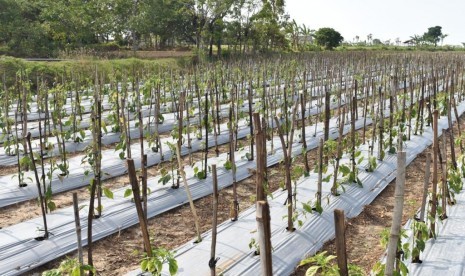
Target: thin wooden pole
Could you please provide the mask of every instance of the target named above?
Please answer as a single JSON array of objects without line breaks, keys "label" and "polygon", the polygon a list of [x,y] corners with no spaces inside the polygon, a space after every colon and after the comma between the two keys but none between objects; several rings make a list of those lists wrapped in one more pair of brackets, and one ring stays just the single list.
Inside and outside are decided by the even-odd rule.
[{"label": "thin wooden pole", "polygon": [[433,115],[433,177],[432,194],[431,215],[432,219],[430,223],[430,237],[434,237],[436,232],[435,227],[436,214],[437,206],[437,189],[438,175],[437,171],[438,167],[438,153],[439,149],[438,142],[438,110],[434,110]]},{"label": "thin wooden pole", "polygon": [[39,197],[41,208],[44,226],[44,230],[45,232],[43,238],[44,239],[48,239],[49,234],[48,231],[46,216],[44,197],[43,197],[41,189],[40,182],[35,162],[31,145],[31,134],[32,133],[28,132],[26,137],[28,145],[30,150],[29,151],[31,161],[34,172],[38,190]]},{"label": "thin wooden pole", "polygon": [[442,220],[447,219],[447,200],[449,196],[449,194],[447,184],[447,150],[446,135],[446,131],[444,128],[442,131],[442,141],[443,139],[442,148],[443,153],[441,165],[442,171],[442,213],[441,218]]},{"label": "thin wooden pole", "polygon": [[262,272],[261,275],[269,276],[273,275],[272,267],[271,242],[270,217],[269,211],[270,213],[268,202],[264,201],[258,201],[257,204],[256,219],[258,223],[258,229],[260,252],[260,256],[261,268]]},{"label": "thin wooden pole", "polygon": [[211,272],[211,276],[215,276],[216,274],[216,263],[218,260],[218,258],[215,258],[216,252],[217,227],[217,223],[218,199],[218,186],[217,173],[216,164],[213,164],[212,167],[213,190],[213,208],[212,231],[212,236],[211,253],[211,257],[209,261],[209,265]]},{"label": "thin wooden pole", "polygon": [[[426,201],[428,192],[428,188],[430,175],[431,155],[429,151],[426,155],[426,160],[425,175],[423,189],[423,193],[420,211],[419,217],[414,219],[420,222],[425,222],[425,215]],[[420,256],[420,252],[418,255],[413,257],[412,259],[412,263],[421,263]],[[421,237],[422,234],[416,228],[414,234],[417,237]]]},{"label": "thin wooden pole", "polygon": [[142,194],[143,206],[144,216],[147,221],[148,206],[147,197],[147,172],[147,154],[143,154],[142,157]]},{"label": "thin wooden pole", "polygon": [[[327,86],[325,86],[325,105],[324,124],[324,142],[328,141],[329,137],[329,131],[330,113],[330,93],[327,89]],[[324,163],[327,164],[328,164],[328,158],[325,158]]]},{"label": "thin wooden pole", "polygon": [[264,185],[265,183],[264,170],[266,166],[264,159],[266,156],[262,154],[264,146],[265,139],[263,139],[264,134],[263,130],[261,126],[260,117],[258,113],[253,113],[253,122],[255,126],[254,128],[255,132],[256,148],[257,155],[256,160],[256,166],[257,170],[256,175],[256,201],[266,200]]},{"label": "thin wooden pole", "polygon": [[76,192],[74,192],[73,195],[73,205],[75,224],[77,238],[78,254],[78,259],[81,266],[83,263],[83,255],[82,244],[81,239],[82,241],[81,234],[81,229],[79,212],[78,203],[78,196]]},{"label": "thin wooden pole", "polygon": [[[88,265],[93,266],[93,251],[92,253],[93,246],[92,231],[93,227],[92,223],[94,216],[95,192],[96,194],[96,181],[94,177],[93,182],[91,184],[90,200],[89,204],[88,217],[87,236],[88,244]],[[90,275],[93,275],[92,271],[91,273],[90,271]]]},{"label": "thin wooden pole", "polygon": [[[337,154],[335,167],[334,172],[333,184],[331,189],[331,193],[336,196],[338,195],[337,190],[337,178],[339,168],[340,160],[341,156],[342,158],[342,145],[343,133],[345,121],[345,107],[343,107],[342,112],[342,116],[339,116],[340,120],[339,133],[337,147]],[[320,158],[322,158],[322,152],[323,148],[321,148],[320,151]],[[318,183],[320,183],[320,173],[319,171],[319,176]],[[320,166],[321,171],[322,170],[322,166]],[[322,147],[321,143],[319,147]]]},{"label": "thin wooden pole", "polygon": [[340,276],[349,276],[348,272],[347,259],[346,250],[345,227],[345,218],[344,211],[340,209],[335,209],[334,212],[335,229],[336,239],[336,243],[337,261],[339,269]]},{"label": "thin wooden pole", "polygon": [[[306,96],[305,98],[306,93],[305,88],[302,94],[300,94],[301,108],[301,116],[302,130],[302,134],[303,152],[304,162],[305,174],[308,175],[310,171],[309,163],[308,158],[307,144],[306,140],[305,123],[305,108]],[[305,80],[305,75],[304,78]],[[305,81],[304,84],[305,86]]]},{"label": "thin wooden pole", "polygon": [[[187,194],[195,225],[197,237],[197,242],[201,242],[202,238],[201,237],[199,221],[193,201],[189,186],[188,187],[187,178],[185,172],[184,167],[182,163],[181,154],[180,144],[179,141],[176,145],[176,151],[179,171],[183,180],[184,187]],[[179,125],[182,126],[184,101],[185,101],[185,93],[184,91],[181,95],[179,103],[179,110],[180,108],[179,115]]]},{"label": "thin wooden pole", "polygon": [[429,151],[426,155],[426,160],[425,175],[423,189],[423,194],[421,207],[420,212],[419,220],[423,222],[424,222],[425,214],[426,202],[428,191],[429,182],[430,176],[431,156],[431,154]]},{"label": "thin wooden pole", "polygon": [[133,159],[127,159],[128,172],[131,186],[132,188],[135,205],[140,225],[143,238],[144,246],[148,257],[152,257],[152,253],[150,241],[147,225],[147,221],[145,219],[140,197],[140,191]]},{"label": "thin wooden pole", "polygon": [[400,238],[400,230],[401,226],[404,201],[405,171],[406,173],[406,153],[403,151],[399,151],[397,155],[397,172],[395,192],[395,202],[393,218],[389,242],[386,262],[385,275],[389,276],[393,275],[395,259],[398,251],[397,245]]}]

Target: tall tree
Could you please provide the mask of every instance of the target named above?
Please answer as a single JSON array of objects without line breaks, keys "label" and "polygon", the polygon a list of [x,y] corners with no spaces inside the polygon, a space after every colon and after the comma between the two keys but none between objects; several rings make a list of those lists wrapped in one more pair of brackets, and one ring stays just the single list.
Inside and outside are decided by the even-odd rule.
[{"label": "tall tree", "polygon": [[424,40],[430,43],[434,44],[435,48],[436,47],[438,42],[441,40],[442,32],[442,27],[440,26],[436,26],[428,28],[428,30],[423,36]]},{"label": "tall tree", "polygon": [[322,46],[329,50],[330,50],[340,45],[344,38],[343,38],[341,34],[332,28],[326,28],[321,28],[315,32],[315,40],[317,44],[318,45]]}]

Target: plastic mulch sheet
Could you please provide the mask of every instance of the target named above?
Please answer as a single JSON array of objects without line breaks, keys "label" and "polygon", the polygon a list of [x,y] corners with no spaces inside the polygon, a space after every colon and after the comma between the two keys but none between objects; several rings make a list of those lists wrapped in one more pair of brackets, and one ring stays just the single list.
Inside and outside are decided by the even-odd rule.
[{"label": "plastic mulch sheet", "polygon": [[[370,173],[365,172],[366,160],[360,164],[359,177],[364,187],[353,184],[344,186],[346,190],[339,197],[329,196],[330,191],[331,184],[323,183],[323,211],[321,215],[313,213],[300,218],[304,221],[303,226],[292,233],[286,231],[287,223],[283,217],[287,215],[287,209],[284,203],[288,193],[284,191],[275,192],[272,199],[269,199],[271,219],[273,271],[274,275],[289,275],[304,256],[315,253],[322,247],[325,242],[335,238],[333,212],[336,208],[344,210],[347,217],[351,218],[359,215],[365,205],[369,204],[396,176],[397,155],[387,155],[383,161],[378,161],[378,167],[374,172]],[[260,262],[259,257],[254,255],[254,249],[249,248],[250,238],[257,238],[255,233],[256,229],[255,206],[242,212],[237,222],[226,222],[219,225],[216,251],[219,258],[217,265],[217,271],[223,275],[261,275]],[[178,262],[180,275],[209,275],[210,271],[208,264],[210,258],[211,238],[211,231],[203,233],[203,240],[200,244],[188,243],[176,249],[176,258]],[[317,186],[317,174],[313,174],[300,180],[297,186],[297,209],[302,212],[302,203],[315,202]],[[432,143],[432,128],[427,126],[422,136],[415,136],[403,146],[407,156],[407,165],[411,162]],[[447,117],[443,116],[439,121],[438,131],[448,127]],[[440,252],[446,252],[438,250],[432,258],[438,258],[444,263],[448,255],[454,252],[450,250],[446,257],[440,257]],[[456,266],[456,272],[460,264],[457,259],[463,258],[463,254],[454,259],[452,265]],[[460,115],[465,111],[465,104],[461,103],[458,107]],[[348,165],[349,161],[347,156],[340,161]],[[368,151],[367,146],[361,146],[362,153]],[[130,273],[129,275],[137,275],[141,270]],[[457,249],[461,241],[457,240]],[[329,204],[324,198],[329,197]],[[464,237],[462,233],[457,237]],[[461,274],[447,274],[451,275],[463,275]],[[330,167],[327,173],[331,173]]]}]

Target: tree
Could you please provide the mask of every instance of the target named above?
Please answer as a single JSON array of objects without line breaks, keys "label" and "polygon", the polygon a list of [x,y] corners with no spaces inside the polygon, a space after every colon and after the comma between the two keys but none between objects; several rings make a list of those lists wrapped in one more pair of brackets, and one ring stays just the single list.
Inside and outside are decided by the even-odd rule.
[{"label": "tree", "polygon": [[330,50],[340,45],[344,38],[342,37],[340,33],[336,31],[332,28],[326,28],[321,28],[317,31],[315,33],[315,41],[317,45],[322,46],[329,50]]},{"label": "tree", "polygon": [[444,39],[449,35],[447,34],[443,34],[440,36],[441,44],[442,47],[443,43]]},{"label": "tree", "polygon": [[414,36],[410,36],[410,41],[416,46],[417,46],[423,42],[423,37],[418,35],[412,35]]},{"label": "tree", "polygon": [[375,45],[382,45],[383,44],[381,40],[379,38],[375,38],[374,40],[373,38],[372,44]]},{"label": "tree", "polygon": [[261,7],[257,13],[250,18],[252,24],[251,31],[251,35],[254,51],[266,51],[276,49],[283,49],[288,47],[288,42],[285,36],[285,32],[284,28],[288,19],[288,16],[284,14],[284,2],[279,0],[275,1],[267,0],[262,0]]},{"label": "tree", "polygon": [[43,9],[43,5],[42,1],[12,0],[0,0],[0,45],[4,44],[11,50],[11,54],[18,56],[48,56],[55,46],[52,37],[49,36],[47,30],[39,20],[41,11]]},{"label": "tree", "polygon": [[434,44],[435,48],[436,47],[438,42],[441,40],[442,32],[442,27],[440,26],[434,26],[436,27],[432,27],[428,28],[428,30],[423,36],[424,40],[430,43]]},{"label": "tree", "polygon": [[372,44],[373,36],[371,33],[367,35],[367,42],[370,46]]}]

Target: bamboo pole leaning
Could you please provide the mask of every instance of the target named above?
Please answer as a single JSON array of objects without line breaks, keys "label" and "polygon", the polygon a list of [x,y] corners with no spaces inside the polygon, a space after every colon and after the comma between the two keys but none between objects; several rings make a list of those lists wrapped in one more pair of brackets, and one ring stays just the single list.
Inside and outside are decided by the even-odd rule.
[{"label": "bamboo pole leaning", "polygon": [[[181,150],[178,142],[176,145],[176,152],[178,164],[179,171],[181,175],[186,193],[189,201],[189,203],[194,220],[196,230],[197,238],[197,243],[202,241],[200,230],[199,220],[197,214],[195,206],[193,202],[192,196],[187,182],[187,178],[185,172],[183,164],[182,165]],[[185,92],[182,92],[179,101],[179,125],[182,126],[184,101],[185,101]],[[180,127],[178,131],[179,131],[179,138],[183,137],[182,136],[182,127]]]},{"label": "bamboo pole leaning", "polygon": [[150,241],[147,224],[147,220],[145,218],[141,200],[140,195],[140,191],[135,168],[134,161],[133,159],[127,159],[128,171],[130,182],[132,188],[135,205],[140,225],[143,238],[144,246],[148,257],[152,257],[152,253]]},{"label": "bamboo pole leaning", "polygon": [[396,261],[396,257],[398,249],[398,243],[400,238],[400,234],[404,201],[405,174],[406,172],[406,151],[399,151],[397,155],[397,172],[395,192],[395,202],[392,225],[391,228],[386,262],[385,275],[392,276],[394,272],[394,265]]}]

